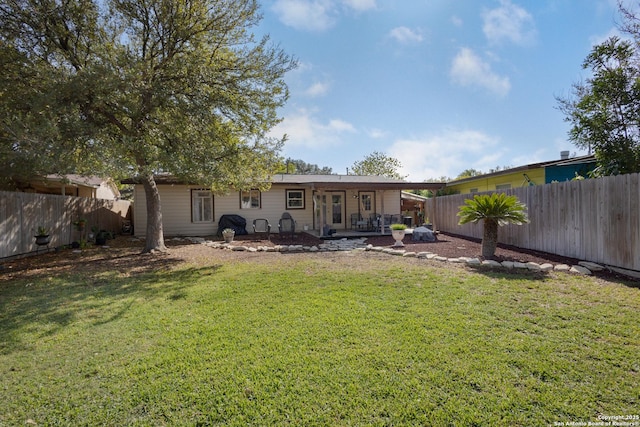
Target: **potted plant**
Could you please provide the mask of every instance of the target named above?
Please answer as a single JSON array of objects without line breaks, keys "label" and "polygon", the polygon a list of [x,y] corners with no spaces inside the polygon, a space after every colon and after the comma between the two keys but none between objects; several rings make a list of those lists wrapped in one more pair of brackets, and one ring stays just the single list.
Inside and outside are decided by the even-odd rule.
[{"label": "potted plant", "polygon": [[86,228],[85,227],[87,220],[83,218],[79,218],[79,219],[73,222],[73,223],[78,231],[82,231]]},{"label": "potted plant", "polygon": [[226,243],[230,243],[232,242],[235,235],[235,231],[233,229],[229,228],[225,228],[222,232],[222,235]]},{"label": "potted plant", "polygon": [[107,231],[105,230],[101,230],[96,234],[95,239],[96,246],[97,245],[105,245],[107,240],[109,236]]},{"label": "potted plant", "polygon": [[406,231],[407,225],[398,223],[395,223],[390,225],[392,236],[395,240],[395,242],[394,246],[404,246],[403,241],[404,236]]},{"label": "potted plant", "polygon": [[36,241],[35,243],[39,246],[44,245],[48,245],[50,241],[50,238],[49,233],[47,228],[43,226],[39,226],[36,231],[35,237]]}]

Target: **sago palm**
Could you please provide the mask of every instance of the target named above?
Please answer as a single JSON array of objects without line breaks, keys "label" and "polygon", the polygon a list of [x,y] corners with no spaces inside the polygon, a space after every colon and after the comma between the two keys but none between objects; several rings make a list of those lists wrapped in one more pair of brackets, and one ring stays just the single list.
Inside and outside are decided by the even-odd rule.
[{"label": "sago palm", "polygon": [[465,205],[459,207],[458,217],[460,217],[459,224],[465,224],[471,222],[476,223],[483,219],[482,257],[489,258],[494,256],[497,245],[498,235],[498,226],[509,224],[521,225],[529,221],[525,211],[526,206],[518,200],[517,196],[509,196],[504,193],[494,193],[490,194],[477,195],[472,199],[465,199]]}]

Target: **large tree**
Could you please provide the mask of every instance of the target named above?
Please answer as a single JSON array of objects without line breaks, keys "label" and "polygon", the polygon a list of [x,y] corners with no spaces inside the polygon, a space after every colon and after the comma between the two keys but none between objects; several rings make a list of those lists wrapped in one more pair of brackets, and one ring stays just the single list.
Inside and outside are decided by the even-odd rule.
[{"label": "large tree", "polygon": [[407,178],[398,172],[402,165],[398,159],[386,155],[380,152],[374,151],[374,152],[366,156],[363,160],[354,162],[351,168],[351,174],[366,176],[369,175],[390,177],[388,178],[402,179]]},{"label": "large tree", "polygon": [[288,94],[283,75],[295,66],[295,61],[266,38],[255,39],[251,31],[261,18],[256,0],[5,0],[0,3],[0,131],[2,160],[10,163],[15,171],[109,173],[116,176],[130,175],[145,188],[147,210],[146,251],[165,250],[160,199],[154,176],[160,173],[171,174],[184,181],[207,185],[214,191],[263,186],[279,164],[279,152],[283,139],[267,138],[268,131],[280,121],[276,110],[286,102]]},{"label": "large tree", "polygon": [[583,63],[583,68],[591,70],[592,76],[584,82],[574,84],[572,97],[559,100],[560,109],[566,116],[566,121],[571,123],[569,137],[577,147],[594,151],[597,162],[596,175],[607,175],[640,172],[640,71],[637,50],[631,42],[612,37],[605,42],[594,47]]},{"label": "large tree", "polygon": [[571,96],[567,98],[558,98],[559,106],[572,126],[568,136],[578,147],[593,150],[598,164],[595,175],[605,175],[640,172],[640,18],[634,8],[627,7],[622,1],[617,1],[622,17],[621,30],[631,37],[624,40],[614,36],[594,47],[583,63],[583,68],[591,71],[591,77],[584,82],[574,84]]}]

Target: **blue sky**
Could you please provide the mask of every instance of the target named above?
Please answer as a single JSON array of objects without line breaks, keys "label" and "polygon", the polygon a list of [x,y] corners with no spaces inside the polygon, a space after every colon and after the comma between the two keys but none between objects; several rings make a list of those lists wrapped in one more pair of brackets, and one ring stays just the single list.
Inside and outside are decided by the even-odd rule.
[{"label": "blue sky", "polygon": [[615,0],[266,0],[261,2],[264,18],[258,30],[269,34],[274,42],[299,61],[299,68],[286,75],[291,97],[280,113],[285,120],[271,132],[275,135],[287,134],[289,139],[282,152],[284,156],[331,168],[341,175],[356,161],[377,150],[400,160],[403,173],[411,182],[456,176],[465,169],[473,168],[485,172],[497,166],[516,166],[559,158],[561,150],[584,155],[567,138],[568,124],[557,107],[556,96],[568,96],[573,83],[583,80],[590,74],[580,66],[593,45],[616,33],[620,18]]}]

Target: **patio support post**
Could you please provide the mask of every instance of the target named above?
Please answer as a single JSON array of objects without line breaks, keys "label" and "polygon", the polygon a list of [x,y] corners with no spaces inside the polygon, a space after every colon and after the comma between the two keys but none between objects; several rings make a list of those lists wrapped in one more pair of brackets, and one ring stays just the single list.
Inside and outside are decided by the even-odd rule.
[{"label": "patio support post", "polygon": [[381,216],[381,225],[380,234],[383,235],[385,234],[385,223],[384,216],[385,212],[384,207],[384,190],[381,190]]}]

